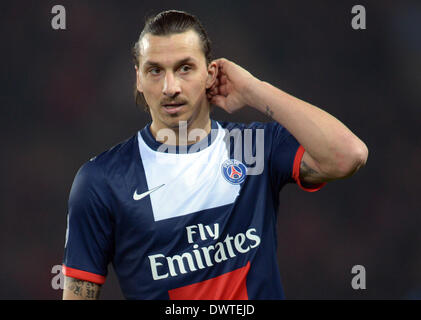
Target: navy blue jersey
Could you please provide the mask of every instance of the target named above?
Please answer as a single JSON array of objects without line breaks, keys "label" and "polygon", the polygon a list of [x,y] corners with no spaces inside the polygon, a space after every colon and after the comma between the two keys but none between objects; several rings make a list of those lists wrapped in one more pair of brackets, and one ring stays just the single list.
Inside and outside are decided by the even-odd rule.
[{"label": "navy blue jersey", "polygon": [[132,137],[85,163],[77,173],[70,194],[63,271],[66,276],[101,284],[105,282],[109,263],[113,265],[124,296],[129,299],[283,299],[283,293],[276,256],[277,241],[276,224],[279,192],[286,183],[297,182],[304,190],[313,191],[320,189],[321,185],[311,189],[303,188],[299,181],[299,166],[304,149],[287,130],[276,122],[244,124],[212,121],[212,132],[195,144],[183,147],[168,146],[155,140],[151,133],[149,124]]}]

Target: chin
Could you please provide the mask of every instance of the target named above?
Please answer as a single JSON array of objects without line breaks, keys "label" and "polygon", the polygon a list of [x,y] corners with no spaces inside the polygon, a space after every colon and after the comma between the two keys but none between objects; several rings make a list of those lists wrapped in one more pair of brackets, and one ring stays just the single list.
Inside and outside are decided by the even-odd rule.
[{"label": "chin", "polygon": [[189,108],[186,110],[172,114],[165,114],[161,115],[162,117],[162,121],[168,128],[177,129],[179,128],[179,121],[183,121],[187,122],[187,127],[191,127],[189,126],[197,120],[197,119],[201,117],[202,109],[198,107],[193,109]]},{"label": "chin", "polygon": [[187,122],[187,126],[189,126],[192,121],[192,117],[190,117],[187,115],[182,114],[178,115],[179,114],[173,114],[175,115],[171,115],[170,119],[166,119],[165,123],[167,126],[168,127],[174,129],[178,129],[179,127],[179,122],[185,121]]}]

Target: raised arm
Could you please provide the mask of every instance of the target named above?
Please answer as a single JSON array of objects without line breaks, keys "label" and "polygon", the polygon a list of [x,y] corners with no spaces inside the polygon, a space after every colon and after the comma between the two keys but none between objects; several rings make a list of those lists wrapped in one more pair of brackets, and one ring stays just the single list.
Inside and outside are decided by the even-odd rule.
[{"label": "raised arm", "polygon": [[266,114],[287,129],[305,149],[300,166],[300,180],[307,184],[317,184],[338,179],[346,178],[354,173],[365,164],[368,156],[368,149],[364,143],[342,123],[333,116],[321,109],[297,98],[267,83],[256,78],[243,68],[225,58],[215,60],[218,66],[218,76],[216,82],[207,93],[209,101],[231,113],[245,106],[250,106]]},{"label": "raised arm", "polygon": [[288,94],[266,82],[260,82],[254,92],[254,97],[251,103],[259,110],[264,111],[288,130],[305,149],[300,168],[300,179],[307,183],[320,183],[348,177],[355,173],[358,169],[365,165],[368,155],[368,150],[365,144],[341,122],[329,113],[317,107]]},{"label": "raised arm", "polygon": [[64,281],[63,300],[98,300],[100,293],[101,285],[92,282],[80,280],[75,278],[65,276]]}]

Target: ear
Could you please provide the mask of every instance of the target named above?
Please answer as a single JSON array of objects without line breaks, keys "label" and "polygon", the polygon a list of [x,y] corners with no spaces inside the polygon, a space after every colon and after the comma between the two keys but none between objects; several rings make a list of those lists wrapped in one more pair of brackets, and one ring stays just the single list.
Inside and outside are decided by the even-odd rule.
[{"label": "ear", "polygon": [[218,69],[217,64],[213,61],[209,64],[208,69],[208,75],[206,81],[206,89],[208,89],[212,87],[216,80],[218,75]]},{"label": "ear", "polygon": [[140,74],[139,70],[137,66],[135,66],[136,74],[136,87],[139,92],[143,93],[143,88],[141,83]]}]

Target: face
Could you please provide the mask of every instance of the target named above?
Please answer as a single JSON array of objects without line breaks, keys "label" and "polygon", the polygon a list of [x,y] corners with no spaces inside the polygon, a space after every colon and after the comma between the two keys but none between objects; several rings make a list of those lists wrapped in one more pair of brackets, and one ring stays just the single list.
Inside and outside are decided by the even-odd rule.
[{"label": "face", "polygon": [[147,33],[141,40],[139,48],[140,48],[139,66],[136,67],[138,91],[142,92],[148,105],[152,118],[152,123],[151,127],[155,132],[162,128],[178,128],[179,121],[187,121],[188,128],[201,128],[209,122],[209,103],[206,96],[206,89],[211,87],[216,78],[217,68],[215,62],[207,66],[205,56],[201,48],[199,37],[195,31],[190,30],[183,33],[166,36],[155,36]]}]

